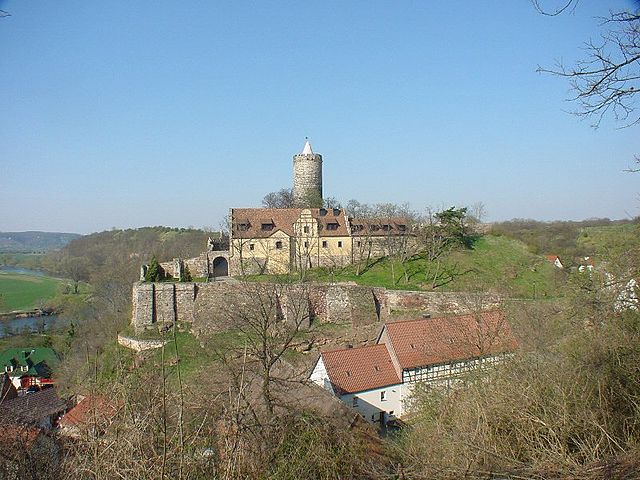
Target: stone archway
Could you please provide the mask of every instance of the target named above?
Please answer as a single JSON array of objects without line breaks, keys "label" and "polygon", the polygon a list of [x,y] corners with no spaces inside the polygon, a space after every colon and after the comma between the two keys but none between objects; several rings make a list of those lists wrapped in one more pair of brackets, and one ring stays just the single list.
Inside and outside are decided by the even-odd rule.
[{"label": "stone archway", "polygon": [[219,256],[214,259],[212,264],[213,268],[212,272],[214,277],[228,276],[228,261],[224,256]]}]

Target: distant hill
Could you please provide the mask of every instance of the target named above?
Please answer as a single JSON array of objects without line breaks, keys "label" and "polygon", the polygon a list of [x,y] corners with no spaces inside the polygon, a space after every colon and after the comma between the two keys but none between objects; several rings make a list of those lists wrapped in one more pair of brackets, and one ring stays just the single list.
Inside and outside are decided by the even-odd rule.
[{"label": "distant hill", "polygon": [[82,236],[83,235],[72,233],[44,232],[37,231],[29,231],[25,232],[0,232],[0,253],[19,253],[46,252],[55,250],[59,250],[68,244],[69,242]]}]

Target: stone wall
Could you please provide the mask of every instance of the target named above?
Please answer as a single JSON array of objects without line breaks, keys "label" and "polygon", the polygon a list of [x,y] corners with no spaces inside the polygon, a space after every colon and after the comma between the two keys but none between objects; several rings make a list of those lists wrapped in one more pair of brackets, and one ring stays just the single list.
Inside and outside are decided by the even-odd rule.
[{"label": "stone wall", "polygon": [[295,205],[304,205],[309,198],[322,198],[322,156],[319,154],[312,153],[310,154],[298,154],[293,156],[293,194]]},{"label": "stone wall", "polygon": [[180,278],[180,268],[187,267],[192,277],[210,278],[213,274],[213,263],[216,258],[223,257],[229,261],[229,250],[219,250],[217,251],[208,251],[203,253],[196,257],[184,260],[180,259],[174,259],[170,261],[160,263],[160,266],[168,277],[175,278]]},{"label": "stone wall", "polygon": [[329,284],[314,283],[300,284],[284,287],[270,284],[248,283],[233,281],[204,283],[136,283],[133,287],[133,302],[132,323],[137,331],[176,321],[191,323],[196,333],[208,333],[224,330],[232,326],[235,317],[248,308],[254,300],[263,294],[266,299],[275,291],[284,317],[293,317],[302,310],[310,322],[331,323],[350,323],[354,326],[369,325],[393,319],[414,318],[427,314],[434,316],[452,313],[458,314],[476,310],[496,308],[501,300],[496,295],[458,292],[432,292],[398,291],[361,286],[351,283]]}]

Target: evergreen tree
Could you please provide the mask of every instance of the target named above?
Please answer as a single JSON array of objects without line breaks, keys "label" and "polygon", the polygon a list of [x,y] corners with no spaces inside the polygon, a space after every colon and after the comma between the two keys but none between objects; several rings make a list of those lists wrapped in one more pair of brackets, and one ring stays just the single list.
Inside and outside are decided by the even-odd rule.
[{"label": "evergreen tree", "polygon": [[164,278],[163,272],[154,254],[149,263],[145,277],[145,281],[150,282],[155,282],[162,281]]}]

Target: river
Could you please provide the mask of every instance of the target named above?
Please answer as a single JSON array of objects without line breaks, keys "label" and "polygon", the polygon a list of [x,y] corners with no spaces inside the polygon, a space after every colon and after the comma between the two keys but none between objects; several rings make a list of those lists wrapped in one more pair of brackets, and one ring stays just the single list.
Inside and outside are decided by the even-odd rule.
[{"label": "river", "polygon": [[[0,338],[17,334],[30,333],[43,333],[55,327],[61,327],[69,324],[68,320],[55,315],[50,315],[46,316],[31,316],[18,318],[4,319],[0,320]],[[46,273],[41,271],[12,266],[0,265],[0,272],[12,273],[37,276],[50,276]]]}]

